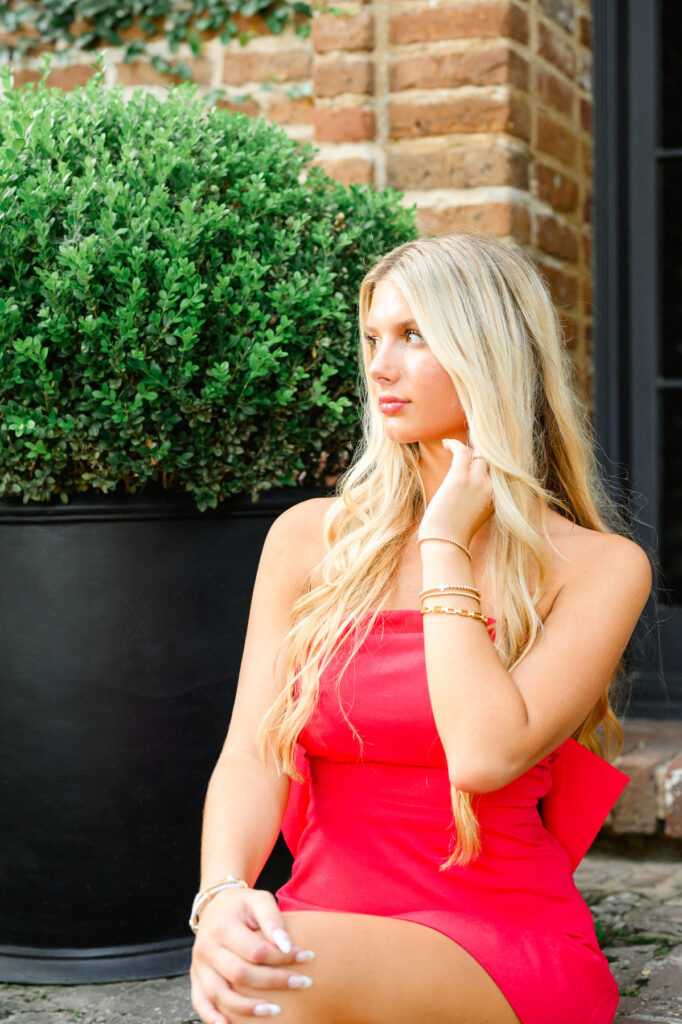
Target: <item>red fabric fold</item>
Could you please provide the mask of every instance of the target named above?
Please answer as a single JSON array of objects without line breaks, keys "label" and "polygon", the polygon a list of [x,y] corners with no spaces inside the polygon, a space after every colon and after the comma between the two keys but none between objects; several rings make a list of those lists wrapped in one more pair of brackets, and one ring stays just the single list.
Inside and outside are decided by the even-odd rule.
[{"label": "red fabric fold", "polygon": [[551,762],[552,788],[539,804],[544,825],[568,853],[573,872],[593,842],[604,821],[629,781],[629,777],[570,737],[556,752]]}]

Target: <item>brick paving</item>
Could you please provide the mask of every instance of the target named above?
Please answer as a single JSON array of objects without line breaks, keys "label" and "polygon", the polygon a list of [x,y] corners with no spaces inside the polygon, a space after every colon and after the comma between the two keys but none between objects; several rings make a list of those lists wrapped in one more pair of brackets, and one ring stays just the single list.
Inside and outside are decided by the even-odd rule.
[{"label": "brick paving", "polygon": [[[616,1024],[682,1024],[682,857],[676,843],[645,858],[599,851],[590,853],[576,872],[576,882],[591,907],[605,950],[622,994]],[[194,1024],[200,1024],[190,1004],[187,975],[169,979],[79,986],[0,985],[0,1023],[5,1024]]]}]

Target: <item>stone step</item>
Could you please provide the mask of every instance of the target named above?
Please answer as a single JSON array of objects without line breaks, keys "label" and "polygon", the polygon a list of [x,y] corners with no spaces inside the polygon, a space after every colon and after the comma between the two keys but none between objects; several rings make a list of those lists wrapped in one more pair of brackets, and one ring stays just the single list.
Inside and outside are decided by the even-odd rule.
[{"label": "stone step", "polygon": [[606,821],[601,833],[607,835],[665,836],[675,840],[682,839],[682,721],[667,721],[639,718],[625,719],[622,724],[625,736],[622,750],[615,762],[616,766],[627,774],[631,780]]}]

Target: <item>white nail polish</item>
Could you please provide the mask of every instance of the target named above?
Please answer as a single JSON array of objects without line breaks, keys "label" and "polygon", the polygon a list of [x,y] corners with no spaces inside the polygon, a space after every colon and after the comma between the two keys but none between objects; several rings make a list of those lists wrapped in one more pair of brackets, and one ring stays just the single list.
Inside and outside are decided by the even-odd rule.
[{"label": "white nail polish", "polygon": [[292,944],[290,939],[285,930],[280,928],[273,931],[273,936],[274,940],[281,952],[286,953],[291,952]]},{"label": "white nail polish", "polygon": [[310,960],[314,959],[315,955],[314,951],[310,950],[301,950],[296,954],[295,959],[296,962],[301,963],[309,962]]},{"label": "white nail polish", "polygon": [[255,1016],[272,1016],[281,1013],[281,1008],[279,1005],[271,1003],[263,1003],[255,1005],[253,1012]]},{"label": "white nail polish", "polygon": [[288,979],[288,987],[294,989],[304,989],[308,988],[312,985],[313,981],[309,976],[303,975],[291,975]]}]

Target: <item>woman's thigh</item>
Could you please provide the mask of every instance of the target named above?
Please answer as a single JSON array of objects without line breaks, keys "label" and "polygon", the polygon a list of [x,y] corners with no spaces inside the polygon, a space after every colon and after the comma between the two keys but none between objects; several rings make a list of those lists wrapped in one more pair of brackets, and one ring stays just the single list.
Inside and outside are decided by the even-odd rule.
[{"label": "woman's thigh", "polygon": [[[237,991],[250,996],[263,997],[282,1006],[282,1013],[275,1018],[282,1024],[519,1024],[518,1018],[492,979],[472,956],[445,935],[419,923],[370,915],[315,911],[296,911],[283,914],[294,943],[315,950],[315,959],[299,970],[313,977],[313,984],[308,990],[259,990],[237,987]],[[252,1024],[254,1018],[230,1014],[233,1024]]]}]

